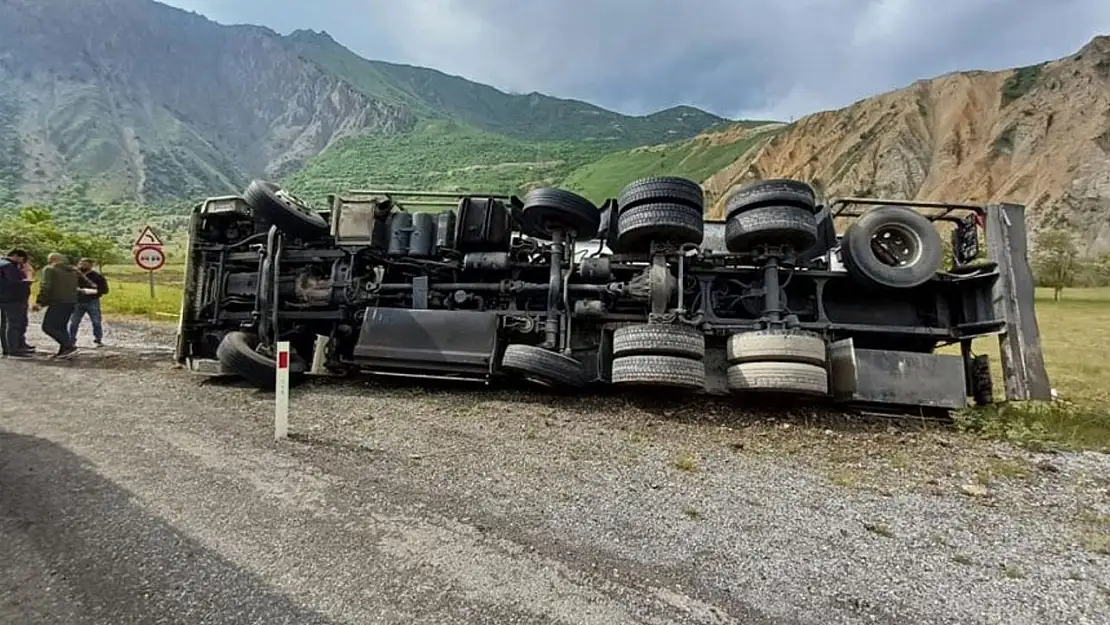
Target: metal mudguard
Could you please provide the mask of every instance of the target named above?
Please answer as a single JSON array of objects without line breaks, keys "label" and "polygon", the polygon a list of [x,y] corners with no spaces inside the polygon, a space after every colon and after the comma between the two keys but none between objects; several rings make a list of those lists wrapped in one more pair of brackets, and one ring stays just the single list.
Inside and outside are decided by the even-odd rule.
[{"label": "metal mudguard", "polygon": [[488,376],[496,353],[499,318],[496,312],[382,308],[373,307],[366,310],[357,342],[353,348],[352,355],[356,364],[365,368],[431,374],[455,374]]},{"label": "metal mudguard", "polygon": [[830,344],[830,389],[835,399],[841,402],[898,406],[913,406],[946,409],[959,409],[967,406],[967,391],[964,360],[960,356],[887,350],[855,349],[850,339]]}]

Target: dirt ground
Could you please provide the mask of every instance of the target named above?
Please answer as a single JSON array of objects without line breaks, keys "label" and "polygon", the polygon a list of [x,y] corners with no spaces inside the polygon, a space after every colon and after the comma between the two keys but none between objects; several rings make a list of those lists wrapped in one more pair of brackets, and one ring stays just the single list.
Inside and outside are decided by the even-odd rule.
[{"label": "dirt ground", "polygon": [[[831,415],[804,405],[759,406],[691,397],[614,395],[575,397],[378,381],[321,381],[293,390],[290,441],[272,441],[273,396],[235,383],[202,381],[170,362],[171,327],[136,323],[111,324],[105,348],[85,350],[71,362],[0,360],[0,623],[680,623],[791,624],[872,623],[1110,623],[1110,457],[1099,454],[1037,454],[960,435],[935,424]],[[48,351],[50,341],[33,331],[31,341]]]}]

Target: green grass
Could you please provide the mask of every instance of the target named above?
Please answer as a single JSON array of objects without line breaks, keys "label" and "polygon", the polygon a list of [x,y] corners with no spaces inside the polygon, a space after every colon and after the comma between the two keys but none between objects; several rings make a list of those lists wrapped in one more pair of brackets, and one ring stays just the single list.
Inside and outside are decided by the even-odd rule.
[{"label": "green grass", "polygon": [[[1110,353],[1110,288],[1066,289],[1060,302],[1053,302],[1051,289],[1037,289],[1036,309],[1044,359],[1051,386],[1059,392],[1059,402],[1001,403],[984,410],[968,410],[959,416],[959,423],[965,428],[987,436],[1033,447],[1048,447],[1070,449],[1110,449],[1110,363],[1104,354]],[[991,337],[974,342],[975,352],[989,355],[992,363],[996,398],[1004,398],[1004,387],[1001,378],[1001,362],[997,338]]]},{"label": "green grass", "polygon": [[161,270],[155,273],[155,297],[151,299],[148,273],[140,270],[133,265],[108,265],[100,269],[109,281],[111,291],[101,299],[102,312],[106,315],[143,316],[156,320],[174,321],[179,313],[184,281],[184,265],[168,265]]},{"label": "green grass", "polygon": [[761,133],[741,141],[723,144],[716,144],[701,138],[655,146],[644,147],[608,154],[596,161],[575,169],[562,182],[561,186],[580,193],[598,204],[608,198],[616,197],[624,186],[637,179],[650,176],[678,176],[701,182],[738,159],[767,137],[769,133]]}]

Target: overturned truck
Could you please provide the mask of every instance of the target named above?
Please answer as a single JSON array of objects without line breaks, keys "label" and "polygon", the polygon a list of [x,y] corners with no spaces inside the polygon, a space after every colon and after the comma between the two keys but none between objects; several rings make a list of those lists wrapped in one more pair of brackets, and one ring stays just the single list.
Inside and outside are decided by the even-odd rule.
[{"label": "overturned truck", "polygon": [[[727,199],[724,222],[705,222],[703,189],[682,178],[656,177],[635,181],[600,207],[563,188],[537,188],[524,197],[380,190],[354,191],[329,197],[329,210],[317,211],[271,182],[253,181],[242,196],[210,198],[197,207],[191,219],[186,281],[176,352],[177,360],[197,373],[239,375],[261,386],[274,384],[276,343],[289,341],[293,376],[366,373],[482,380],[515,379],[550,387],[585,389],[601,385],[652,386],[723,394],[784,393],[898,409],[920,407],[955,408],[992,401],[988,359],[971,353],[971,340],[1004,330],[991,300],[998,266],[977,260],[984,211],[971,206],[931,205],[845,199],[822,203],[808,184],[788,179],[766,180],[735,189]],[[949,263],[937,221],[953,222],[951,259]],[[937,353],[948,344],[960,344],[960,353]]]}]

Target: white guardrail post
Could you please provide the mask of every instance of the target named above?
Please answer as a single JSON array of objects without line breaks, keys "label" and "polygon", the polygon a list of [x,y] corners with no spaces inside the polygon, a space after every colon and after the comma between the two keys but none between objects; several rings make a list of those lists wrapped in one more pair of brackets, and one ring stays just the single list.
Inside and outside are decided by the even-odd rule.
[{"label": "white guardrail post", "polygon": [[289,383],[290,345],[288,341],[277,342],[276,365],[274,435],[276,441],[288,438]]}]

